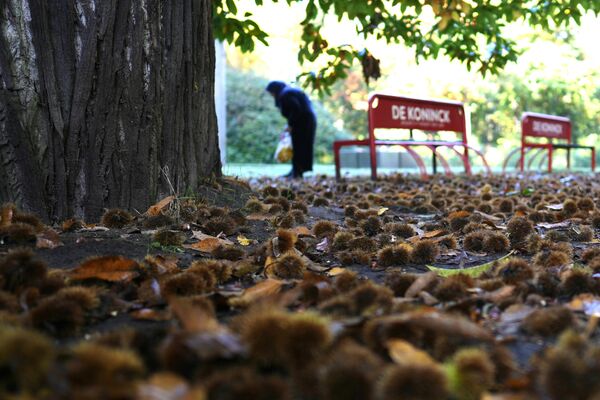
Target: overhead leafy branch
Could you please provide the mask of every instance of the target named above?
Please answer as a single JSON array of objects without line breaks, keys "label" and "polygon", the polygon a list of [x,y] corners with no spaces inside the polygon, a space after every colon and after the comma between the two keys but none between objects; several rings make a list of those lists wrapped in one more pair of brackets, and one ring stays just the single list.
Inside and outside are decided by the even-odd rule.
[{"label": "overhead leafy branch", "polygon": [[[585,12],[600,13],[600,2],[596,0],[575,1],[571,0],[533,0],[511,1],[469,0],[389,0],[354,1],[339,0],[307,0],[305,17],[301,23],[303,44],[298,52],[298,61],[302,63],[324,60],[319,70],[301,74],[304,85],[311,86],[319,92],[325,92],[337,79],[344,78],[355,60],[360,61],[367,81],[378,76],[378,62],[368,50],[354,48],[351,44],[333,47],[320,32],[326,15],[336,16],[338,20],[347,19],[355,22],[357,35],[363,38],[373,37],[391,43],[401,43],[414,49],[417,59],[435,58],[442,55],[464,63],[468,69],[476,68],[482,74],[497,74],[509,63],[515,61],[519,54],[518,45],[506,35],[507,27],[514,22],[520,21],[549,30],[566,27],[572,22],[579,24]],[[215,1],[215,33],[217,37],[239,45],[243,51],[251,51],[253,47],[250,41],[259,40],[266,43],[266,35],[246,14],[243,20],[234,21],[236,12],[234,0],[228,0],[223,2]],[[300,0],[285,0],[289,5]],[[255,0],[256,5],[262,5],[263,0]]]}]

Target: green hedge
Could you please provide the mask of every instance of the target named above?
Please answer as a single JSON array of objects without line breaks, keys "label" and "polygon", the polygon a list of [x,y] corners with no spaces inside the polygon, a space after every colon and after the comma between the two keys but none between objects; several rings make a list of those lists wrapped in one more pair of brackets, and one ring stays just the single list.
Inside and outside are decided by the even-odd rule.
[{"label": "green hedge", "polygon": [[[264,91],[269,80],[251,73],[239,71],[229,68],[227,74],[227,161],[231,163],[274,163],[273,156],[280,133],[286,125],[286,121],[280,114],[271,96]],[[319,101],[312,99],[318,122],[315,146],[315,163],[331,163],[333,159],[332,150],[332,142],[337,139],[351,137],[346,133],[334,128],[334,117],[325,109]]]}]

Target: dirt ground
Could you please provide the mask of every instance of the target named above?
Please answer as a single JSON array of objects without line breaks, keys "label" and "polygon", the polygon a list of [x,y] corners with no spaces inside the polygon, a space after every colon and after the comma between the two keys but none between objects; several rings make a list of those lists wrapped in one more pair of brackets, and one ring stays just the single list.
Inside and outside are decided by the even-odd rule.
[{"label": "dirt ground", "polygon": [[207,187],[193,197],[170,196],[138,216],[123,210],[108,210],[100,222],[71,220],[52,227],[8,204],[2,205],[0,217],[0,392],[1,398],[220,399],[600,399],[600,364],[597,323],[600,312],[600,186],[593,175],[433,177],[428,181],[397,175],[374,182],[362,179],[339,182],[318,176],[303,182],[262,179],[250,182],[251,188],[228,181],[220,187]]}]

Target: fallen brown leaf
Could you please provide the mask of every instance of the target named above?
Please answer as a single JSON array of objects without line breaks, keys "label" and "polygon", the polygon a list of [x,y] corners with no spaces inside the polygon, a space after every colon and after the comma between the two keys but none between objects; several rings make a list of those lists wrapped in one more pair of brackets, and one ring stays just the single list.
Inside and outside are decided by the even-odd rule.
[{"label": "fallen brown leaf", "polygon": [[162,210],[168,206],[175,198],[175,197],[171,195],[164,198],[155,204],[149,207],[149,209],[145,212],[150,216],[155,216],[160,214]]},{"label": "fallen brown leaf", "polygon": [[36,240],[36,248],[46,248],[51,249],[64,245],[60,240],[59,234],[51,228],[48,228],[36,235],[37,239]]},{"label": "fallen brown leaf", "polygon": [[102,256],[90,259],[71,270],[70,275],[71,279],[76,280],[98,279],[113,282],[126,282],[130,281],[139,275],[139,264],[134,260],[120,256]]},{"label": "fallen brown leaf", "polygon": [[129,315],[133,318],[139,320],[162,321],[168,321],[171,317],[169,313],[164,311],[161,311],[149,308],[144,308],[138,310],[132,311]]},{"label": "fallen brown leaf", "polygon": [[207,238],[190,245],[183,245],[184,248],[195,250],[202,252],[209,253],[215,249],[222,245],[221,240],[217,238]]},{"label": "fallen brown leaf", "polygon": [[[190,388],[185,379],[173,373],[167,372],[161,372],[153,374],[147,381],[140,384],[138,387],[135,399],[138,400],[183,400],[189,392]],[[202,399],[205,397],[199,397]]]},{"label": "fallen brown leaf", "polygon": [[312,232],[305,226],[299,226],[297,227],[296,227],[292,230],[299,236],[310,236],[310,237],[314,236]]},{"label": "fallen brown leaf", "polygon": [[153,273],[160,275],[167,273],[173,273],[179,271],[178,262],[178,258],[173,255],[147,255],[144,260],[148,265],[151,269]]},{"label": "fallen brown leaf", "polygon": [[423,234],[424,239],[425,238],[435,238],[441,236],[446,235],[447,231],[443,229],[436,229],[438,230],[428,231]]},{"label": "fallen brown leaf", "polygon": [[417,296],[420,292],[437,279],[437,273],[433,272],[429,272],[419,276],[411,285],[405,292],[405,297],[411,298]]},{"label": "fallen brown leaf", "polygon": [[461,210],[452,212],[448,215],[448,219],[461,218],[465,218],[471,215],[471,213],[467,211],[463,210]]},{"label": "fallen brown leaf", "polygon": [[237,306],[244,307],[259,301],[261,301],[274,296],[280,293],[284,285],[284,282],[276,279],[267,279],[247,289],[239,297],[230,299],[230,304]]}]

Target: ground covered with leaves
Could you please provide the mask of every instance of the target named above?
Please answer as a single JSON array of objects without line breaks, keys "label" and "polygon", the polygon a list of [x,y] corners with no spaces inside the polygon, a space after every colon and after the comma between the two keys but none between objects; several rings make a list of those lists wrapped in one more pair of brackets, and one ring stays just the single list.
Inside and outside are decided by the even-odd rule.
[{"label": "ground covered with leaves", "polygon": [[600,347],[597,324],[600,313],[600,184],[590,175],[514,177],[436,177],[424,182],[407,176],[339,182],[319,176],[305,182],[259,180],[251,183],[255,194],[238,208],[217,206],[208,199],[168,197],[138,216],[124,210],[108,210],[100,221],[69,220],[51,227],[9,203],[0,207],[0,397],[4,399],[287,399],[360,400],[423,399],[600,399]]}]

